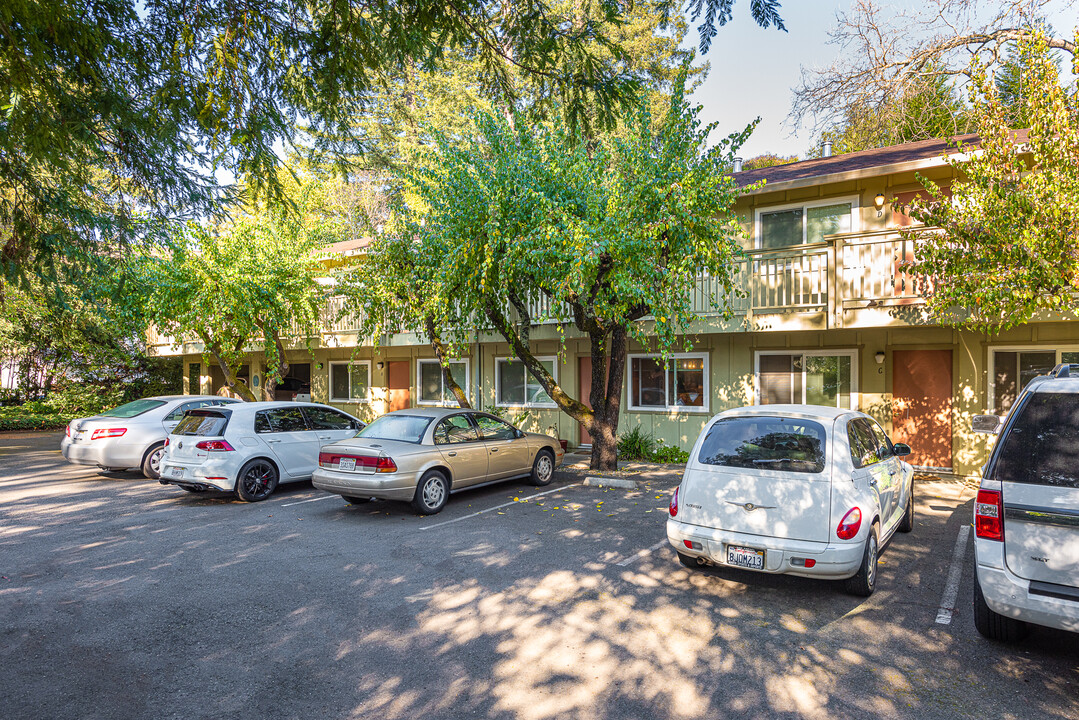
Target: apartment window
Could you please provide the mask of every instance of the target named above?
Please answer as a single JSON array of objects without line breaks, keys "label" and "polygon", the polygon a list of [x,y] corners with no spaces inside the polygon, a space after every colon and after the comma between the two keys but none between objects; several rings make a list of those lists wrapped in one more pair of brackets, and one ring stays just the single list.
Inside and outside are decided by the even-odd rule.
[{"label": "apartment window", "polygon": [[792,353],[758,353],[756,361],[758,397],[758,404],[809,404],[849,409],[857,407],[856,350]]},{"label": "apartment window", "polygon": [[1060,363],[1079,363],[1079,347],[1055,349],[1057,348],[1020,348],[992,351],[990,372],[992,396],[990,404],[996,414],[1004,414],[1008,412],[1018,395],[1033,378],[1047,373]]},{"label": "apartment window", "polygon": [[200,363],[189,363],[189,394],[196,395],[201,393],[201,367]]},{"label": "apartment window", "polygon": [[[442,405],[457,406],[458,404],[451,390],[445,386],[441,364],[435,359],[418,361],[419,396],[418,405]],[[455,382],[464,390],[465,394],[469,395],[468,372],[469,364],[467,360],[449,362],[450,373]]]},{"label": "apartment window", "polygon": [[671,356],[665,361],[658,355],[629,355],[630,387],[630,410],[688,411],[708,411],[708,357],[704,354],[682,354]]},{"label": "apartment window", "polygon": [[330,400],[340,402],[368,402],[369,398],[370,378],[370,361],[360,361],[349,363],[330,363]]},{"label": "apartment window", "polygon": [[851,232],[853,228],[852,222],[854,209],[857,205],[854,199],[839,202],[819,203],[757,211],[757,247],[761,249],[773,249],[823,241],[826,235]]},{"label": "apartment window", "polygon": [[[510,358],[498,358],[496,362],[497,405],[502,406],[519,406],[556,407],[553,401],[540,384],[527,369],[524,363],[519,360]],[[542,357],[537,359],[546,370],[557,380],[556,369],[556,357]]]}]

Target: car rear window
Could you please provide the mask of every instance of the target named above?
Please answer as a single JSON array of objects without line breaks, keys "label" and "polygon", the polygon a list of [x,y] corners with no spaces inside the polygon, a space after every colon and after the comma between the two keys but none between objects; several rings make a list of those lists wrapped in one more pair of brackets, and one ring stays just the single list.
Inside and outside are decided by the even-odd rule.
[{"label": "car rear window", "polygon": [[222,413],[210,411],[194,410],[188,412],[172,432],[176,435],[195,436],[220,436],[223,432],[228,418]]},{"label": "car rear window", "polygon": [[1029,395],[1003,439],[993,472],[993,479],[1006,482],[1034,484],[1073,488],[1079,488],[1079,394],[1035,392]]},{"label": "car rear window", "polygon": [[110,410],[100,413],[100,416],[122,418],[132,418],[159,407],[163,406],[167,403],[161,400],[145,399],[140,399],[119,406]]},{"label": "car rear window", "polygon": [[355,435],[359,438],[393,440],[414,443],[419,443],[432,419],[431,417],[402,414],[387,414],[378,418]]},{"label": "car rear window", "polygon": [[742,468],[779,470],[809,473],[821,473],[825,464],[825,431],[822,425],[813,421],[793,418],[754,416],[721,419],[710,428],[698,455],[698,461],[704,464]]}]

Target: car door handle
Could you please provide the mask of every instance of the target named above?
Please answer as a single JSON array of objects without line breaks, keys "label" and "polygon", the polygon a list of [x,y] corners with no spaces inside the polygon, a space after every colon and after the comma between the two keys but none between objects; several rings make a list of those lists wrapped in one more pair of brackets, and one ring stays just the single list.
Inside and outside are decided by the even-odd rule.
[{"label": "car door handle", "polygon": [[875,479],[871,479],[868,484],[872,487],[878,487],[878,481]]},{"label": "car door handle", "polygon": [[269,439],[265,442],[272,444],[280,443],[282,441],[279,439]]},{"label": "car door handle", "polygon": [[496,448],[491,448],[490,452],[493,453],[499,452],[498,451],[498,449]]},{"label": "car door handle", "polygon": [[455,451],[453,452],[449,452],[446,454],[450,457],[454,457],[458,454]]},{"label": "car door handle", "polygon": [[333,439],[332,436],[319,436],[319,439],[324,440],[329,440]]}]

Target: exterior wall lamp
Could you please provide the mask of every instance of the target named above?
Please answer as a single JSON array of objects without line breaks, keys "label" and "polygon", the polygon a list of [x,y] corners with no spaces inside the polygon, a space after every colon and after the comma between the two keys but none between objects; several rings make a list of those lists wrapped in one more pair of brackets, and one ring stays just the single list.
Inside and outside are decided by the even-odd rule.
[{"label": "exterior wall lamp", "polygon": [[384,362],[379,360],[376,364],[376,368],[380,370],[384,369]]},{"label": "exterior wall lamp", "polygon": [[878,193],[874,198],[874,205],[877,210],[877,217],[883,217],[883,208],[886,202],[886,196],[882,193]]},{"label": "exterior wall lamp", "polygon": [[884,351],[877,351],[875,354],[875,360],[877,364],[883,364],[886,356]]}]

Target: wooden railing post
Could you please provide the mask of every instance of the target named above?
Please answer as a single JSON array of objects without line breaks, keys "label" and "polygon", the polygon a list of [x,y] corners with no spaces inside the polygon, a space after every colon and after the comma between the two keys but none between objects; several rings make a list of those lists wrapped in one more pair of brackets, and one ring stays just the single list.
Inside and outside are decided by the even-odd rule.
[{"label": "wooden railing post", "polygon": [[843,241],[842,237],[836,237],[830,245],[828,253],[828,274],[829,280],[827,308],[830,327],[842,327],[842,301],[839,290],[842,285],[841,277],[842,273],[842,257]]}]

